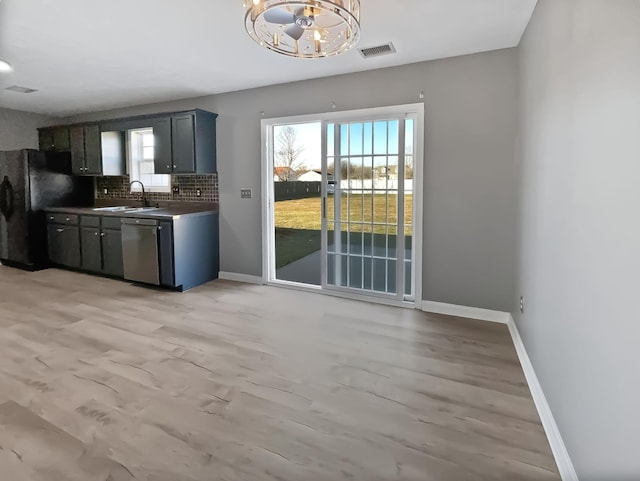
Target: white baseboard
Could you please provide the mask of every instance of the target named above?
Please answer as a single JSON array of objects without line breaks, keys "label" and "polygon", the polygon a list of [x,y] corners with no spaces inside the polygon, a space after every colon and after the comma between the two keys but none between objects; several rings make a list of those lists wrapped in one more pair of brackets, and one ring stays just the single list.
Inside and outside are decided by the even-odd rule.
[{"label": "white baseboard", "polygon": [[508,328],[511,336],[534,401],[558,468],[562,481],[579,481],[571,460],[552,413],[525,347],[521,338],[513,317],[509,314]]},{"label": "white baseboard", "polygon": [[481,320],[486,321],[508,324],[510,318],[510,314],[506,312],[457,305],[423,300],[422,303],[422,311],[434,313]]},{"label": "white baseboard", "polygon": [[264,284],[262,277],[244,274],[228,272],[219,272],[219,279],[227,280],[246,283],[255,284]]},{"label": "white baseboard", "polygon": [[567,481],[579,481],[571,460],[552,413],[518,330],[511,313],[429,301],[422,301],[422,311],[506,324],[508,328],[533,399],[548,440],[562,480]]}]

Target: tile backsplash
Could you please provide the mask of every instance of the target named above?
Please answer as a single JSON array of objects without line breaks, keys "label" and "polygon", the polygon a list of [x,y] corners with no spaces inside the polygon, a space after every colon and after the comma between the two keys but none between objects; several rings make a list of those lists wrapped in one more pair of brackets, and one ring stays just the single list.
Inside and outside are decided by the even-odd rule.
[{"label": "tile backsplash", "polygon": [[[172,188],[177,186],[179,190],[178,194],[170,193],[158,193],[152,192],[146,194],[150,202],[172,201],[193,202],[213,202],[217,203],[219,201],[218,178],[217,174],[207,174],[205,175],[188,175],[172,176],[171,182]],[[129,176],[118,176],[100,177],[96,178],[96,199],[104,200],[113,199],[121,199],[134,200],[139,199],[140,193],[131,193],[129,187],[130,183]],[[201,196],[196,196],[199,188],[201,192]]]}]

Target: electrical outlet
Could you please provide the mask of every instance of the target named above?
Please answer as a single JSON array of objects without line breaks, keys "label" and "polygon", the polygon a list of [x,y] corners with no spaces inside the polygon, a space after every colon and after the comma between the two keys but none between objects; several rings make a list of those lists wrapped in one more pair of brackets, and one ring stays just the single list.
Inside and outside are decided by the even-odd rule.
[{"label": "electrical outlet", "polygon": [[196,188],[196,197],[201,197],[202,195],[202,190],[198,188],[197,190]]},{"label": "electrical outlet", "polygon": [[104,195],[108,195],[108,189],[106,188],[104,188],[103,193],[104,191]]},{"label": "electrical outlet", "polygon": [[179,186],[178,185],[174,185],[172,188],[173,195],[174,194],[179,194],[180,190]]},{"label": "electrical outlet", "polygon": [[523,315],[524,311],[524,298],[522,295],[520,298],[520,311]]},{"label": "electrical outlet", "polygon": [[252,189],[244,188],[245,189],[241,189],[241,198],[244,199],[248,199],[252,198]]}]

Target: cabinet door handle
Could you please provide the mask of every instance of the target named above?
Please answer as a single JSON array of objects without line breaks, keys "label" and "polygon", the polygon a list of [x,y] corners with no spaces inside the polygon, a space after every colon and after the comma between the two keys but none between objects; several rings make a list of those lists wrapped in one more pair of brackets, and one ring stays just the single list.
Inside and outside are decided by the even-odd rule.
[{"label": "cabinet door handle", "polygon": [[56,230],[58,231],[56,232],[60,233],[64,231],[64,229],[60,228]]},{"label": "cabinet door handle", "polygon": [[65,217],[67,218],[65,219],[67,222],[71,220],[70,219],[69,217]]},{"label": "cabinet door handle", "polygon": [[173,168],[176,169],[177,167],[177,165],[173,165]]},{"label": "cabinet door handle", "polygon": [[105,233],[101,233],[100,236],[103,237],[105,236]]},{"label": "cabinet door handle", "polygon": [[94,235],[97,236],[98,236],[98,232],[95,232]]},{"label": "cabinet door handle", "polygon": [[171,166],[169,165],[167,165],[167,169],[171,169]]}]

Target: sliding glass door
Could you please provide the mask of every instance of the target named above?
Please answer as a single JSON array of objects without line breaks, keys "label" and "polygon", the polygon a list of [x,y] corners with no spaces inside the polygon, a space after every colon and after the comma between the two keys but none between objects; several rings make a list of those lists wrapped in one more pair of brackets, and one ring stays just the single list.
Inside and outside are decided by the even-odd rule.
[{"label": "sliding glass door", "polygon": [[413,164],[415,118],[404,116],[344,122],[323,122],[322,183],[322,288],[404,301],[414,300],[415,283],[413,274],[414,268],[413,195],[414,189]]}]

